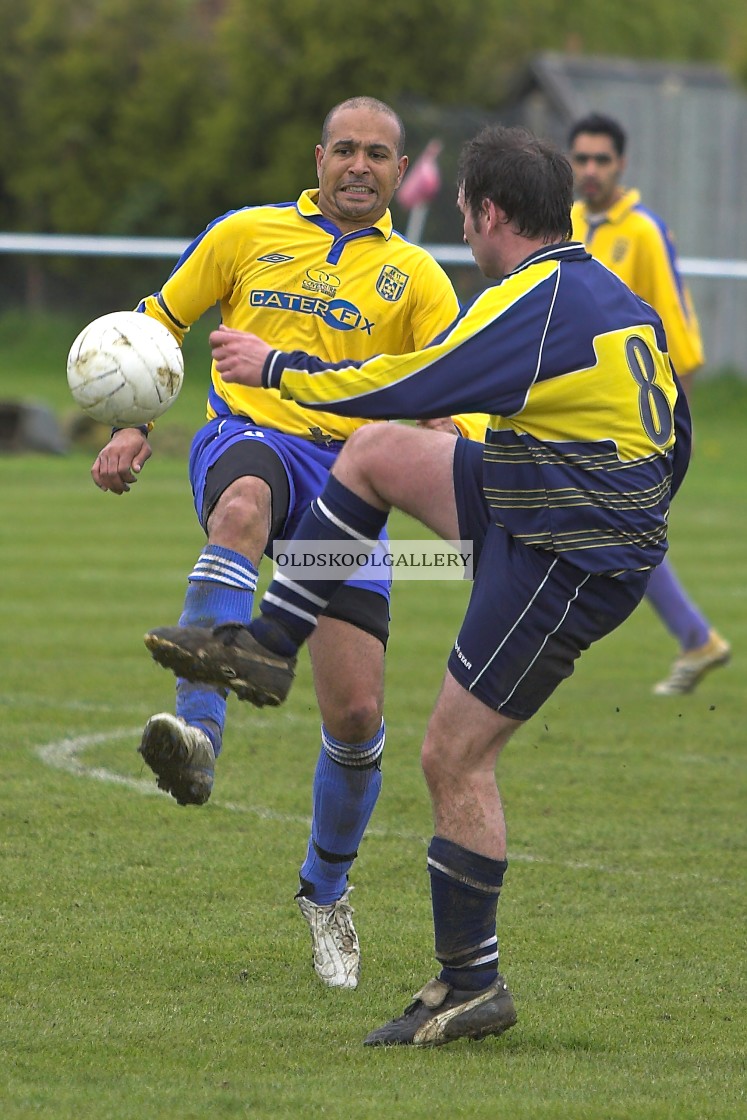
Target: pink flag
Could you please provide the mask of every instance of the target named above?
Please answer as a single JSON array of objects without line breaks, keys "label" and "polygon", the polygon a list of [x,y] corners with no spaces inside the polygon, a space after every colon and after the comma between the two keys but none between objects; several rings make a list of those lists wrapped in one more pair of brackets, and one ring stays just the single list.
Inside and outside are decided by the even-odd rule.
[{"label": "pink flag", "polygon": [[429,142],[423,152],[407,171],[396,196],[400,205],[409,210],[428,203],[433,200],[440,190],[441,179],[437,160],[443,146],[440,140],[434,139]]}]

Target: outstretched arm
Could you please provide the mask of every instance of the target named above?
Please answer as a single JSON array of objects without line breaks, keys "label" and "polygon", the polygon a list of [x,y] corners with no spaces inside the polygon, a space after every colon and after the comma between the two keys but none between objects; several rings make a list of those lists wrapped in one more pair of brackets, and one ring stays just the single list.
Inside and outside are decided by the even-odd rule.
[{"label": "outstretched arm", "polygon": [[[290,353],[274,349],[256,335],[222,326],[210,334],[210,343],[216,368],[225,382],[248,386],[280,389],[282,396],[297,400],[304,391],[299,387],[291,388],[282,376],[293,373],[338,375],[341,384],[350,377],[368,394],[380,387],[386,389],[386,379],[379,377],[385,368],[402,364],[427,354],[428,358],[417,371],[413,368],[405,379],[409,382],[407,392],[386,393],[386,400],[368,401],[360,414],[378,418],[421,418],[426,421],[436,418],[447,424],[452,431],[456,430],[451,420],[446,420],[449,397],[458,397],[460,406],[453,411],[462,411],[470,407],[464,400],[464,390],[457,377],[458,370],[448,363],[448,368],[442,369],[443,361],[438,363],[440,378],[431,381],[427,371],[435,368],[436,348],[410,355],[377,356],[374,370],[368,372],[371,361],[333,363],[300,351]],[[357,415],[360,398],[354,393],[355,401],[349,398],[344,403],[330,394],[329,409],[345,415]],[[313,392],[303,403],[309,407],[325,407]],[[358,371],[361,366],[367,367],[359,380]],[[470,409],[485,412],[485,405]],[[452,381],[451,392],[444,392]]]},{"label": "outstretched arm", "polygon": [[91,474],[94,482],[100,489],[119,495],[126,493],[135,482],[143,466],[152,453],[146,434],[139,428],[130,427],[115,431],[107,444],[99,453],[91,469]]},{"label": "outstretched arm", "polygon": [[346,360],[334,363],[300,351],[275,350],[256,336],[221,328],[210,336],[219,371],[226,370],[228,379],[247,386],[277,389],[283,398],[294,400],[303,407],[333,412],[340,415],[376,419],[433,419],[465,413],[511,415],[523,407],[527,391],[536,377],[557,284],[556,268],[531,285],[523,279],[487,289],[428,347],[406,354],[379,354],[362,361]]}]

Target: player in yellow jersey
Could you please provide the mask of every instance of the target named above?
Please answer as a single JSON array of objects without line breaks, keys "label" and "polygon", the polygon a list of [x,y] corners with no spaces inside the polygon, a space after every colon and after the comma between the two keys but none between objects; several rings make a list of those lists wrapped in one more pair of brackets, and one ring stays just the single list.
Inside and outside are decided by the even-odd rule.
[{"label": "player in yellow jersey", "polygon": [[[244,208],[219,217],[188,247],[160,291],[143,301],[138,309],[164,323],[181,342],[189,326],[217,302],[238,354],[244,330],[258,332],[287,349],[304,348],[333,362],[352,352],[361,359],[382,352],[406,352],[426,345],[455,319],[459,304],[446,274],[427,252],[395,233],[388,207],[407,167],[402,121],[388,105],[369,97],[355,97],[336,106],[326,117],[316,155],[319,189],[303,191],[297,202]],[[196,511],[208,539],[190,575],[180,626],[209,627],[249,622],[261,559],[277,538],[291,536],[301,515],[320,491],[346,438],[366,421],[307,410],[273,393],[225,382],[212,363],[206,424],[195,436],[189,461]],[[328,986],[354,988],[358,981],[360,957],[348,896],[348,873],[378,797],[384,741],[383,673],[389,618],[389,581],[380,579],[345,586],[325,614],[309,650],[322,720],[322,747],[314,779],[312,831],[300,876],[299,905],[311,928],[316,972]],[[162,787],[181,804],[202,804],[209,798],[224,727],[227,690],[181,680],[177,684],[176,714],[158,713],[145,726],[140,750]],[[146,431],[130,428],[115,432],[93,465],[93,479],[103,490],[125,493],[151,453]],[[458,423],[463,434],[480,429],[472,416]]]},{"label": "player in yellow jersey", "polygon": [[[671,360],[687,394],[693,376],[704,360],[699,326],[689,292],[681,274],[671,233],[661,218],[642,204],[638,190],[624,188],[626,135],[618,121],[606,116],[595,113],[575,122],[569,136],[570,157],[573,167],[578,198],[572,209],[573,234],[596,257],[658,311],[664,324]],[[653,686],[656,695],[674,695],[691,692],[708,671],[729,661],[730,647],[686,594],[667,558],[652,574],[646,593],[649,602],[678,642],[680,650],[667,678]]]}]

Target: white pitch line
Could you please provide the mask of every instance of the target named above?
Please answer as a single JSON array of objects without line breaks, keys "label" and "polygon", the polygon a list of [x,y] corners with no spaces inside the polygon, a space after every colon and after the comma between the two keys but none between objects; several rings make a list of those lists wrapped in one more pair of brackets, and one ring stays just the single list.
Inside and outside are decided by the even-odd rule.
[{"label": "white pitch line", "polygon": [[48,765],[79,777],[85,777],[104,782],[122,785],[148,795],[168,796],[154,786],[152,781],[133,778],[102,768],[88,766],[79,759],[79,754],[89,748],[101,745],[112,740],[141,734],[141,729],[123,728],[111,731],[64,739],[35,748],[35,754]]},{"label": "white pitch line", "polygon": [[[35,753],[46,764],[76,776],[123,786],[145,795],[164,797],[171,796],[155,787],[153,777],[140,779],[119,774],[106,768],[87,766],[79,757],[85,750],[119,739],[134,739],[140,736],[142,727],[132,728],[120,728],[109,731],[63,739],[35,748]],[[284,814],[259,806],[246,806],[213,799],[212,804],[231,811],[251,813],[265,819],[277,820],[286,823],[296,823],[310,827],[310,818],[299,815]]]},{"label": "white pitch line", "polygon": [[[36,693],[28,693],[0,694],[0,707],[15,708],[25,710],[30,706],[36,709],[49,709],[90,714],[118,715],[123,718],[142,715],[142,704],[104,704],[88,701],[66,699],[60,700],[47,697],[41,697]],[[256,709],[251,716],[251,726],[255,728],[269,726],[273,723],[277,724],[278,716],[261,713]],[[305,723],[309,718],[304,714],[287,711],[282,717],[285,724]],[[138,737],[142,730],[142,725],[137,731]]]},{"label": "white pitch line", "polygon": [[[122,786],[148,796],[171,797],[156,787],[152,777],[141,779],[122,775],[106,768],[89,766],[78,757],[86,750],[119,739],[133,739],[141,735],[141,727],[133,728],[120,728],[104,732],[67,738],[35,748],[36,755],[48,765],[73,775]],[[310,829],[311,818],[305,815],[284,813],[264,806],[248,805],[211,798],[211,806],[239,813],[248,813],[263,819],[289,824],[297,824]],[[368,834],[407,840],[427,842],[427,838],[418,833],[373,827],[368,830]]]},{"label": "white pitch line", "polygon": [[[88,749],[119,739],[133,739],[141,735],[141,727],[126,727],[103,732],[61,739],[35,748],[35,753],[45,764],[75,776],[122,786],[147,796],[170,797],[155,786],[152,778],[142,779],[122,775],[106,768],[89,766],[79,757]],[[312,820],[307,816],[283,813],[264,806],[248,805],[211,798],[211,806],[233,812],[250,814],[261,819],[302,826],[308,829]],[[609,875],[610,869],[592,864],[553,860],[527,853],[512,853],[511,860],[530,863],[552,864],[576,870],[591,870]],[[427,844],[429,838],[416,832],[373,826],[367,830],[367,835]]]},{"label": "white pitch line", "polygon": [[[88,766],[78,757],[86,750],[117,739],[133,739],[139,737],[142,729],[128,727],[97,733],[61,739],[35,748],[34,753],[46,764],[75,776],[122,786],[147,796],[170,797],[155,786],[152,778],[140,779],[119,774],[106,768]],[[509,861],[555,866],[569,870],[591,871],[605,875],[639,875],[640,871],[632,867],[614,868],[587,862],[553,859],[524,852],[510,852]],[[250,814],[260,819],[310,828],[311,817],[280,812],[264,806],[247,805],[211,798],[211,806],[233,812]],[[372,826],[367,831],[367,835],[427,844],[430,838],[415,832]],[[667,875],[670,880],[698,878],[697,874],[689,873],[685,875]],[[708,876],[710,884],[720,881]]]}]

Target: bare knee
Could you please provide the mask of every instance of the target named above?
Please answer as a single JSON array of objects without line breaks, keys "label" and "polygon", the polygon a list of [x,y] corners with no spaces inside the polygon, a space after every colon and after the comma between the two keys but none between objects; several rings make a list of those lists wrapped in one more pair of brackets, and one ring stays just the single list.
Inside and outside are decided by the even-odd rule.
[{"label": "bare knee", "polygon": [[466,791],[487,782],[492,784],[494,780],[495,766],[500,753],[518,725],[515,721],[496,716],[501,722],[497,729],[491,728],[491,734],[480,736],[462,732],[452,724],[442,725],[434,718],[429,726],[421,750],[421,765],[430,793],[436,801],[442,796],[449,797],[458,790]]},{"label": "bare knee", "polygon": [[382,714],[381,707],[376,696],[371,694],[358,696],[352,695],[340,700],[330,709],[322,712],[325,727],[334,737],[342,742],[354,744],[366,742],[374,737],[381,726]]},{"label": "bare knee", "polygon": [[341,619],[323,616],[309,642],[316,694],[325,728],[333,736],[343,742],[353,744],[368,742],[377,734],[382,721],[384,678],[384,647],[378,638]]},{"label": "bare knee", "polygon": [[353,485],[363,483],[373,485],[373,476],[380,474],[381,466],[391,462],[392,456],[396,454],[395,443],[397,432],[403,431],[392,425],[378,424],[370,424],[355,430],[348,439],[338,459],[332,469],[332,473],[346,485]]},{"label": "bare knee", "polygon": [[450,783],[449,769],[447,764],[446,753],[440,749],[437,740],[431,736],[426,736],[421,749],[421,767],[429,790],[434,797],[446,783]]},{"label": "bare knee", "polygon": [[241,552],[258,561],[269,537],[271,522],[271,496],[268,484],[263,479],[247,476],[232,483],[221,495],[208,520],[208,526],[210,541]]},{"label": "bare knee", "polygon": [[382,424],[366,424],[353,432],[346,442],[344,452],[347,456],[354,452],[360,458],[380,453],[381,449],[386,450],[388,442],[394,429]]}]

